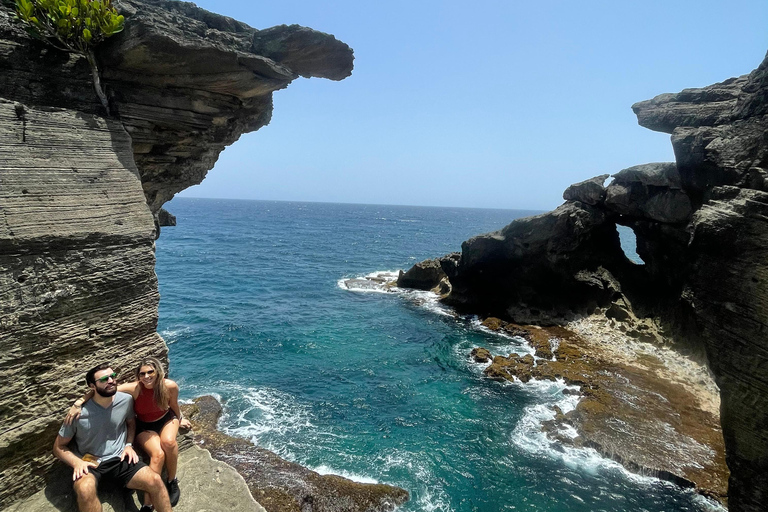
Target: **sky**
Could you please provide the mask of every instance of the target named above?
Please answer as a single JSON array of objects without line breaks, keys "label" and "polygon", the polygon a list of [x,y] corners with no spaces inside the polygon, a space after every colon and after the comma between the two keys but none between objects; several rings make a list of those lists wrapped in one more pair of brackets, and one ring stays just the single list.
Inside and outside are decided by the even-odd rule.
[{"label": "sky", "polygon": [[272,200],[549,210],[562,203],[562,191],[570,184],[637,164],[675,160],[668,135],[640,127],[630,105],[663,93],[704,86],[748,73],[760,64],[768,50],[768,3],[764,0],[559,0],[517,1],[392,0],[377,2],[362,0],[303,1],[199,0],[196,5],[262,29],[281,24],[298,24],[335,35],[354,49],[356,66],[351,76],[341,82],[300,78],[274,95],[274,112],[270,125],[246,135],[224,151],[202,184],[183,191],[179,196]]}]

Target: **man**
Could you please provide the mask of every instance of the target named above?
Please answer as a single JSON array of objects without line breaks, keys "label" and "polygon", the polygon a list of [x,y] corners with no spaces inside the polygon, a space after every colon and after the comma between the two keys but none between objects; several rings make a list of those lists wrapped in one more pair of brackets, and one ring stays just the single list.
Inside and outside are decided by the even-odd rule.
[{"label": "man", "polygon": [[[63,424],[54,443],[53,452],[55,456],[73,468],[73,484],[80,512],[102,512],[102,507],[97,495],[97,486],[102,479],[110,479],[128,488],[141,490],[149,494],[156,509],[160,512],[172,512],[169,497],[161,477],[140,460],[132,446],[135,430],[135,422],[132,396],[117,391],[116,374],[109,365],[104,364],[92,369],[86,374],[86,384],[95,391],[93,398],[84,405],[79,418],[70,425]],[[72,450],[68,445],[74,437],[75,445]],[[142,512],[152,509],[142,506]]]}]

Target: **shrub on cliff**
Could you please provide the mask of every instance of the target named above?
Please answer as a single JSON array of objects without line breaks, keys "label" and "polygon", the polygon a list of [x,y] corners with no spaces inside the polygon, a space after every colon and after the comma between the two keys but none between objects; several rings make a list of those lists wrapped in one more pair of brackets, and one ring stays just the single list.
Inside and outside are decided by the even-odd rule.
[{"label": "shrub on cliff", "polygon": [[99,72],[93,49],[105,39],[123,30],[124,19],[112,5],[110,0],[15,0],[17,19],[24,23],[30,35],[44,41],[61,50],[85,56],[91,68],[95,91],[105,109],[109,112],[108,101],[101,84]]}]

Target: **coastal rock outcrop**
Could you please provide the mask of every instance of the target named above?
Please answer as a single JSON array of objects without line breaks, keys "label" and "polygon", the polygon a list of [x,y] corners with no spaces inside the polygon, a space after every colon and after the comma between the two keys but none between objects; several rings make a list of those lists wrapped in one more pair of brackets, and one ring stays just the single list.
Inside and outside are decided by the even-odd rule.
[{"label": "coastal rock outcrop", "polygon": [[603,183],[609,178],[610,174],[604,174],[569,186],[563,193],[563,199],[567,201],[579,201],[591,205],[596,205],[602,202],[605,198],[606,194],[606,190]]},{"label": "coastal rock outcrop", "polygon": [[423,290],[430,290],[436,287],[446,275],[441,266],[440,259],[433,259],[424,261],[416,264],[406,272],[401,272],[398,277],[397,282],[397,286],[404,288],[418,289]]},{"label": "coastal rock outcrop", "polygon": [[164,227],[169,227],[176,226],[176,217],[162,207],[157,213],[156,218],[157,216],[157,221],[159,226]]},{"label": "coastal rock outcrop", "polygon": [[[599,177],[570,187],[565,195],[566,203],[550,213],[518,220],[499,231],[464,241],[459,262],[447,275],[452,289],[444,300],[464,311],[497,316],[521,323],[560,324],[589,313],[602,312],[631,331],[636,319],[651,319],[672,334],[676,348],[709,364],[722,394],[721,420],[730,475],[728,498],[730,511],[763,511],[768,497],[768,339],[765,334],[768,323],[768,289],[764,285],[768,271],[768,102],[768,57],[753,73],[700,89],[687,89],[677,94],[664,94],[632,106],[642,126],[670,134],[677,162],[648,164],[619,171],[602,194]],[[645,265],[633,265],[620,253],[615,225],[630,226],[637,238],[637,251]]]},{"label": "coastal rock outcrop", "polygon": [[613,276],[615,272],[631,273],[633,264],[627,260],[621,249],[618,234],[612,221],[614,213],[585,203],[568,202],[551,212],[514,221],[500,231],[475,237],[463,243],[461,257],[456,266],[444,268],[453,289],[444,300],[458,309],[480,313],[485,316],[510,318],[519,323],[550,324],[566,321],[578,314],[589,314],[599,307],[608,307],[612,301],[621,295],[621,287]]},{"label": "coastal rock outcrop", "polygon": [[[716,407],[700,407],[696,391],[705,395],[715,394],[716,390],[690,389],[693,381],[701,379],[701,375],[681,373],[672,361],[662,361],[657,354],[643,352],[619,362],[608,349],[613,347],[588,342],[585,338],[561,327],[538,329],[512,325],[497,319],[486,319],[485,325],[504,332],[516,332],[537,348],[535,357],[530,354],[496,355],[483,372],[489,379],[526,382],[533,380],[561,380],[579,389],[567,388],[563,391],[580,395],[580,399],[573,409],[564,412],[557,407],[554,419],[544,422],[544,430],[555,440],[568,446],[589,447],[635,471],[697,489],[700,493],[720,501],[725,499],[728,480],[723,437],[719,427]],[[678,384],[677,380],[687,381],[689,389]]]},{"label": "coastal rock outcrop", "polygon": [[13,21],[13,12],[0,3],[0,274],[0,376],[5,385],[0,402],[0,509],[40,489],[53,460],[49,450],[67,405],[82,389],[86,369],[107,360],[124,373],[136,359],[148,355],[165,357],[168,349],[156,331],[159,294],[154,269],[155,212],[177,192],[202,180],[223,149],[243,134],[268,124],[272,114],[272,93],[302,75],[340,80],[352,72],[353,50],[332,36],[303,27],[283,26],[261,31],[186,3],[167,0],[122,0],[119,8],[126,17],[126,29],[96,49],[97,56],[114,116],[106,117],[94,93],[86,58],[61,52],[31,37]]}]

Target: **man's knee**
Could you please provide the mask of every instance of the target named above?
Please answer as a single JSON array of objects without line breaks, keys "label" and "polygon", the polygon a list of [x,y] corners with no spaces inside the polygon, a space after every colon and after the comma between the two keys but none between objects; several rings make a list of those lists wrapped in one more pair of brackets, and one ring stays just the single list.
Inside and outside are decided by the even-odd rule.
[{"label": "man's knee", "polygon": [[97,483],[95,477],[89,475],[85,475],[78,479],[73,486],[78,499],[88,499],[97,495]]},{"label": "man's knee", "polygon": [[148,467],[144,467],[136,473],[129,483],[128,487],[142,490],[150,492],[154,492],[166,488],[160,475]]},{"label": "man's knee", "polygon": [[161,446],[164,452],[174,451],[177,447],[177,443],[175,438],[161,438]]},{"label": "man's knee", "polygon": [[165,489],[165,487],[161,476],[157,473],[151,470],[150,470],[148,475],[146,479],[146,483],[150,490],[156,490]]}]

